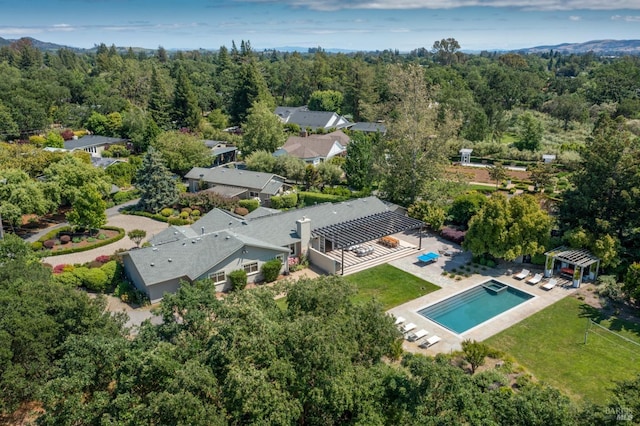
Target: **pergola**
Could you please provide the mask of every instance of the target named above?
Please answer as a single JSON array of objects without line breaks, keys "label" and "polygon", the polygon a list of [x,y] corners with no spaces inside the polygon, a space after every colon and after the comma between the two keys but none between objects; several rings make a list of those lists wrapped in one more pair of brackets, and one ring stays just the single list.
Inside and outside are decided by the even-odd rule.
[{"label": "pergola", "polygon": [[[344,249],[356,245],[397,233],[417,229],[422,229],[425,224],[419,220],[408,217],[393,211],[385,211],[356,219],[316,229],[311,232],[314,237],[322,237],[331,242],[333,249],[342,249],[342,273],[344,273]],[[419,249],[421,249],[422,232],[419,237]]]},{"label": "pergola", "polygon": [[[550,276],[553,272],[555,261],[559,261],[565,264],[573,266],[572,275],[574,286],[578,287],[582,281],[585,267],[590,269],[593,264],[596,264],[596,269],[591,278],[596,279],[599,269],[600,259],[594,255],[589,251],[585,249],[572,249],[562,246],[554,249],[546,253],[545,272],[545,276]],[[567,274],[566,268],[561,268],[561,273]],[[579,276],[576,280],[576,267],[579,271]],[[552,262],[548,262],[550,258]]]}]

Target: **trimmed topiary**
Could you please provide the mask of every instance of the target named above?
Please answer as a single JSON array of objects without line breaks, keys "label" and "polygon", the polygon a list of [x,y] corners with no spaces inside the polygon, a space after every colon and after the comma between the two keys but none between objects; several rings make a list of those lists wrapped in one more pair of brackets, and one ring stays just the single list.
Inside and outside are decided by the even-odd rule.
[{"label": "trimmed topiary", "polygon": [[169,217],[173,215],[174,211],[172,208],[165,208],[161,210],[160,214],[165,217]]},{"label": "trimmed topiary", "polygon": [[49,240],[45,240],[43,244],[46,249],[51,249],[55,246],[56,242],[56,241],[51,239]]},{"label": "trimmed topiary", "polygon": [[233,291],[242,290],[246,287],[247,283],[247,275],[246,271],[242,270],[234,270],[227,275],[231,284],[231,288]]},{"label": "trimmed topiary", "polygon": [[271,282],[275,281],[278,277],[280,270],[282,266],[282,262],[278,259],[273,259],[267,262],[262,265],[261,270],[263,278],[266,282]]},{"label": "trimmed topiary", "polygon": [[70,242],[71,241],[71,237],[68,235],[63,235],[61,236],[60,237],[60,243],[62,244],[66,244]]},{"label": "trimmed topiary", "polygon": [[245,208],[250,212],[251,212],[257,209],[260,205],[259,201],[255,199],[244,199],[246,200],[241,200],[238,202],[239,206]]}]

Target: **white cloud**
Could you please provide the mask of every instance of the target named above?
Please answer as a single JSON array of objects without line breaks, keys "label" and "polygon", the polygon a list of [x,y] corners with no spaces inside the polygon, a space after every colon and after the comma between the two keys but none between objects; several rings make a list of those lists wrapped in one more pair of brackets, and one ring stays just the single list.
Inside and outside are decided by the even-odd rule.
[{"label": "white cloud", "polygon": [[262,3],[286,3],[294,7],[322,11],[332,11],[346,9],[400,10],[421,9],[451,9],[465,7],[507,7],[525,10],[612,10],[627,9],[640,10],[640,4],[639,0],[612,0],[608,1],[596,0],[284,0],[280,1],[270,0],[235,0],[239,2]]},{"label": "white cloud", "polygon": [[615,15],[611,17],[611,20],[617,20],[629,22],[640,22],[640,16],[627,16]]},{"label": "white cloud", "polygon": [[581,21],[582,18],[579,16],[571,15],[573,16],[569,16],[569,20],[574,21]]}]

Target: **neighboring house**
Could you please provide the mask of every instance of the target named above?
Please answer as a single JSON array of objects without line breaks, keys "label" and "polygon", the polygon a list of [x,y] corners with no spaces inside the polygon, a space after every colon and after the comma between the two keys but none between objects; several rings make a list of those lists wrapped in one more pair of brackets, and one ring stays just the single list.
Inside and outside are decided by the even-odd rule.
[{"label": "neighboring house", "polygon": [[212,164],[214,166],[218,166],[233,162],[236,162],[238,148],[223,141],[204,140],[206,146],[210,148],[212,152],[213,161]]},{"label": "neighboring house", "polygon": [[345,155],[350,138],[340,130],[328,134],[303,136],[293,136],[289,137],[284,145],[274,153],[274,156],[289,155],[303,160],[307,163],[315,165],[328,160],[337,155]]},{"label": "neighboring house", "polygon": [[153,303],[160,300],[165,293],[173,293],[178,290],[181,280],[193,281],[205,278],[212,278],[217,291],[229,290],[228,273],[242,268],[247,272],[249,283],[262,279],[260,272],[262,264],[276,257],[283,261],[282,273],[288,273],[288,256],[309,255],[310,262],[321,268],[329,262],[334,267],[336,262],[323,254],[328,251],[345,248],[345,244],[357,244],[423,225],[421,222],[389,210],[385,204],[374,196],[335,204],[326,203],[309,207],[270,214],[267,210],[254,217],[239,218],[222,210],[214,209],[191,226],[172,226],[151,239],[151,247],[132,250],[123,254],[125,271],[136,287],[147,294]]},{"label": "neighboring house", "polygon": [[334,112],[318,111],[311,111],[305,106],[299,107],[277,107],[274,112],[284,124],[292,123],[298,125],[302,129],[310,129],[314,131],[318,129],[322,129],[326,130],[333,129],[341,129],[350,127],[353,123],[349,122],[345,117]]},{"label": "neighboring house", "polygon": [[385,125],[381,123],[375,122],[358,122],[352,125],[349,129],[352,131],[358,131],[366,133],[380,133],[385,136],[387,130]]},{"label": "neighboring house", "polygon": [[114,138],[96,135],[86,135],[81,138],[67,141],[64,142],[64,148],[69,151],[82,150],[88,152],[93,156],[100,157],[103,151],[113,144],[125,144],[128,140],[120,138]]},{"label": "neighboring house", "polygon": [[285,178],[274,174],[251,171],[224,167],[204,168],[196,167],[189,171],[185,177],[188,182],[188,187],[191,192],[196,192],[203,189],[207,189],[228,197],[237,197],[242,199],[259,198],[262,204],[269,205],[271,196],[280,195],[290,187],[285,183]]}]

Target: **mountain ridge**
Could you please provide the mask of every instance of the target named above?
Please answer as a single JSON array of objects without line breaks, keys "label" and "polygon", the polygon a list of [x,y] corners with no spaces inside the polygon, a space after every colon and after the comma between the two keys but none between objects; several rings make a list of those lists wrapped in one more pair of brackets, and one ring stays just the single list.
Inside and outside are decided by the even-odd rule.
[{"label": "mountain ridge", "polygon": [[[553,45],[543,45],[525,48],[515,49],[483,49],[484,51],[511,52],[527,54],[535,54],[548,52],[552,50],[558,52],[568,54],[583,54],[591,52],[596,54],[607,55],[640,55],[640,40],[626,40],[605,39],[576,43],[561,43]],[[30,40],[33,46],[43,51],[56,51],[60,49],[68,49],[80,53],[92,52],[96,50],[97,46],[90,48],[81,48],[69,46],[43,41],[30,37],[24,37],[23,39]],[[285,46],[281,47],[276,47],[264,48],[263,51],[268,51],[273,50],[287,52],[308,52],[309,48],[294,46]],[[350,53],[361,52],[364,50],[351,50],[336,48],[328,48],[323,50],[329,53]],[[0,36],[0,47],[10,45],[18,41],[18,39],[5,39]],[[157,50],[140,47],[131,47],[135,51],[144,51],[151,52]],[[208,50],[213,51],[218,49],[166,49],[171,51],[186,50]],[[127,51],[130,47],[116,47],[119,52]],[[467,53],[478,53],[476,51]]]}]

